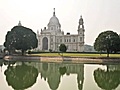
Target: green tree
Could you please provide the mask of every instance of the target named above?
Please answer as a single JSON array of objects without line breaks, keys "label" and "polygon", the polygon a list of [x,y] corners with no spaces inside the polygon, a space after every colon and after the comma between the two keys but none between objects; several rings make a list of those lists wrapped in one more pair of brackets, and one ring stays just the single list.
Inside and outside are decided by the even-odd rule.
[{"label": "green tree", "polygon": [[59,49],[61,52],[66,52],[67,48],[65,44],[60,44]]},{"label": "green tree", "polygon": [[109,57],[109,53],[113,53],[114,52],[115,53],[119,51],[120,51],[120,47],[119,49],[120,45],[120,39],[119,35],[115,32],[111,31],[106,31],[101,33],[100,33],[96,39],[94,45],[94,49],[97,51],[106,51],[107,53],[107,57]]},{"label": "green tree", "polygon": [[31,29],[21,26],[16,26],[12,28],[10,32],[9,30],[6,35],[6,39],[5,40],[4,45],[8,51],[15,50],[16,49],[17,50],[21,50],[22,51],[22,55],[23,55],[25,51],[29,49],[33,49],[37,47],[38,43],[38,41],[36,37],[36,35]]}]

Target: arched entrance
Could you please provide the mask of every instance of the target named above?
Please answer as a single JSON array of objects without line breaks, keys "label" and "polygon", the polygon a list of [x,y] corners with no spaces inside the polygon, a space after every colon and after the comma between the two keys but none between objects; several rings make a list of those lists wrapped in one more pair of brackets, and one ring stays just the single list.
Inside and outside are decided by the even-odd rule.
[{"label": "arched entrance", "polygon": [[47,37],[44,37],[42,41],[42,50],[48,50],[48,41]]}]

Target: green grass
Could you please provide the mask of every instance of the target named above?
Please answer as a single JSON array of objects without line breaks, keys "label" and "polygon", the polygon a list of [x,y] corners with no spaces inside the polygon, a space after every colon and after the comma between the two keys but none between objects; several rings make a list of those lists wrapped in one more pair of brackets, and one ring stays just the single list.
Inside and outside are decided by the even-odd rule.
[{"label": "green grass", "polygon": [[[82,53],[83,54],[79,53],[64,53],[63,52],[63,56],[72,57],[106,57],[108,55],[106,54],[88,54],[84,53],[86,54]],[[39,54],[32,54],[30,55],[41,56],[61,56],[62,54],[62,53],[58,54],[60,53],[41,53]],[[110,54],[110,57],[117,57],[118,58],[119,57],[120,59],[120,54]]]}]

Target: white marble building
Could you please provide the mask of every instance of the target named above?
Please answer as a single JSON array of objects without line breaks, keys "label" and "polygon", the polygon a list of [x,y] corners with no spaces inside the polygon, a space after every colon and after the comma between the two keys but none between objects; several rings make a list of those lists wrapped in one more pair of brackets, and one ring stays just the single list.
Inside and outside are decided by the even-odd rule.
[{"label": "white marble building", "polygon": [[82,16],[81,16],[79,20],[78,31],[77,29],[78,33],[79,34],[74,34],[76,35],[68,33],[65,35],[64,36],[64,31],[61,31],[61,25],[58,18],[57,18],[55,13],[55,9],[54,8],[53,16],[51,17],[47,26],[47,29],[46,26],[43,30],[41,29],[40,33],[38,30],[37,33],[38,42],[38,46],[37,50],[42,51],[49,51],[51,49],[53,51],[59,51],[59,45],[63,43],[64,44],[66,45],[68,49],[67,48],[67,52],[83,52],[84,50],[84,30],[85,32],[84,28],[84,24]]}]

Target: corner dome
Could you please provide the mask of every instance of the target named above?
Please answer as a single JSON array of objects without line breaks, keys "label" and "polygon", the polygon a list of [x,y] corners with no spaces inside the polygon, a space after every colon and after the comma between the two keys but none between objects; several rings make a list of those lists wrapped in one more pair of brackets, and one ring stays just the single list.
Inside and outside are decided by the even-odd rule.
[{"label": "corner dome", "polygon": [[59,19],[56,17],[55,12],[55,7],[54,9],[53,16],[51,17],[49,21],[48,26],[55,25],[59,26],[60,28],[61,26],[59,22]]}]

